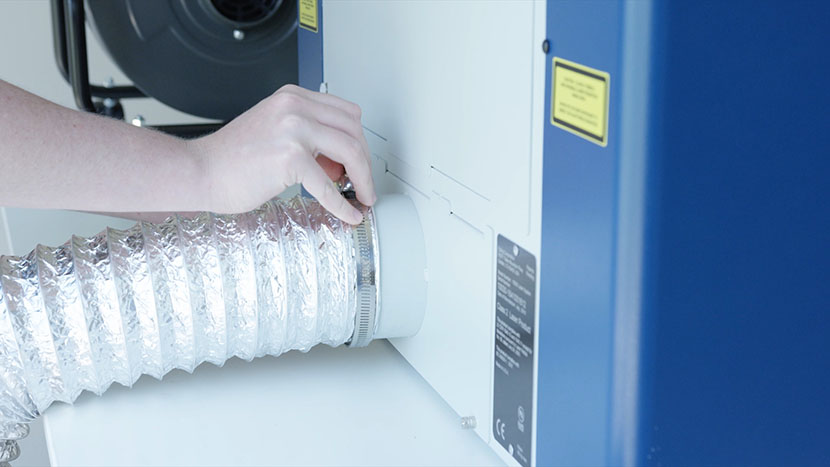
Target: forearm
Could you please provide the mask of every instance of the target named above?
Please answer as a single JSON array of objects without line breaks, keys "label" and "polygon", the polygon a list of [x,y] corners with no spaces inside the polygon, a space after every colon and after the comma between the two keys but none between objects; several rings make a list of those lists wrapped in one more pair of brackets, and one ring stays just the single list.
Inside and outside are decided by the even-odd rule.
[{"label": "forearm", "polygon": [[20,207],[139,213],[211,210],[209,196],[208,165],[185,141],[158,132],[139,128],[111,119],[71,110],[49,102],[0,80],[0,205]]}]

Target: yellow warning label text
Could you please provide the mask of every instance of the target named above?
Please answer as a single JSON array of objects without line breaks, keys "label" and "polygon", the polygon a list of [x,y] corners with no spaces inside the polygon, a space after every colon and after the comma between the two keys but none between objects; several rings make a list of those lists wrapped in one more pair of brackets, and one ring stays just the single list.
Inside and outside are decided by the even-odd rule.
[{"label": "yellow warning label text", "polygon": [[299,0],[299,25],[303,28],[316,33],[318,32],[318,4],[317,0]]},{"label": "yellow warning label text", "polygon": [[551,123],[563,129],[602,146],[607,146],[608,115],[610,84],[610,74],[583,66],[554,56],[553,63],[552,82]]}]

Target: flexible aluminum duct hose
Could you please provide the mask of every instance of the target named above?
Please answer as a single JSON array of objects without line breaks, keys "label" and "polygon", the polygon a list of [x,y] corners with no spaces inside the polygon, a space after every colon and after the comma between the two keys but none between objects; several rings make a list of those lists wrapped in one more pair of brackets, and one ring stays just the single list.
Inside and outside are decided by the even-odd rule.
[{"label": "flexible aluminum duct hose", "polygon": [[372,339],[377,301],[375,277],[378,256],[371,209],[362,225],[354,228],[339,221],[314,201],[298,197],[288,201],[271,201],[253,212],[231,216],[204,213],[193,219],[172,217],[162,224],[140,223],[125,231],[109,229],[91,238],[74,237],[58,248],[40,246],[24,257],[0,256],[0,441],[0,464],[16,458],[19,451],[15,441],[28,433],[27,423],[36,418],[54,401],[73,402],[84,389],[101,395],[114,381],[129,387],[144,373],[159,379],[175,367],[190,372],[204,361],[220,365],[234,355],[246,360],[265,355],[278,355],[292,349],[305,351],[320,343],[337,346],[348,342],[362,346]]}]

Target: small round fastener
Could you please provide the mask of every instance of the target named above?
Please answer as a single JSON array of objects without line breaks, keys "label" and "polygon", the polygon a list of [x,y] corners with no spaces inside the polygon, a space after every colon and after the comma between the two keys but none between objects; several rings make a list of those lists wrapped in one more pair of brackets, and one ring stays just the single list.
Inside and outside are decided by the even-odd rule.
[{"label": "small round fastener", "polygon": [[461,427],[464,429],[474,429],[477,427],[477,423],[476,418],[475,416],[463,416],[465,417],[461,417]]}]

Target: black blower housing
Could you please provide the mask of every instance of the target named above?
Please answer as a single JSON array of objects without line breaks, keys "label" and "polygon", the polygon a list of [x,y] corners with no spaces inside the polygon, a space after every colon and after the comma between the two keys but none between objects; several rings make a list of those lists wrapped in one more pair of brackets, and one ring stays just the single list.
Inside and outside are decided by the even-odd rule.
[{"label": "black blower housing", "polygon": [[90,23],[113,60],[142,92],[178,110],[206,118],[228,121],[246,110],[285,84],[297,83],[297,5],[293,0],[86,0]]}]

